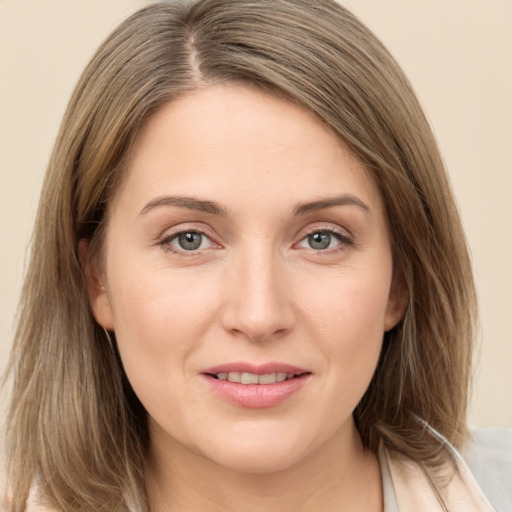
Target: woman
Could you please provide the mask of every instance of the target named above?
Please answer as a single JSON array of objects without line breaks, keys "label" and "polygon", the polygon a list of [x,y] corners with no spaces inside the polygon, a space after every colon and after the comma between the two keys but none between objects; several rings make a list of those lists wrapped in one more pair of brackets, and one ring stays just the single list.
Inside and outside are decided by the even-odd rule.
[{"label": "woman", "polygon": [[8,422],[6,510],[24,510],[27,499],[52,510],[319,510],[493,510],[455,451],[467,437],[466,412],[474,308],[474,290],[464,237],[435,141],[407,80],[384,48],[360,22],[335,2],[212,0],[192,4],[162,3],[142,10],[123,23],[100,48],[85,71],[70,101],[48,170],[37,219],[32,258],[23,294],[20,321],[11,363],[14,384]]}]

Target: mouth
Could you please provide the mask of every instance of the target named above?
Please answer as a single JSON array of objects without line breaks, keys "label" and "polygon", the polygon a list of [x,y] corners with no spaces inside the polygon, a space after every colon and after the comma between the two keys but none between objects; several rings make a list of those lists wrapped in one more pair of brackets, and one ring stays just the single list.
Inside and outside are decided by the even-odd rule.
[{"label": "mouth", "polygon": [[290,399],[306,386],[312,376],[311,372],[288,364],[272,363],[260,365],[245,363],[230,363],[207,369],[203,374],[211,390],[222,399],[239,407],[259,409],[263,408],[274,407]]},{"label": "mouth", "polygon": [[261,374],[245,372],[239,372],[234,371],[230,372],[222,372],[210,374],[211,373],[205,374],[211,377],[218,380],[231,382],[231,383],[268,385],[282,382],[296,378],[308,373],[308,372],[291,373],[281,372],[274,372]]}]

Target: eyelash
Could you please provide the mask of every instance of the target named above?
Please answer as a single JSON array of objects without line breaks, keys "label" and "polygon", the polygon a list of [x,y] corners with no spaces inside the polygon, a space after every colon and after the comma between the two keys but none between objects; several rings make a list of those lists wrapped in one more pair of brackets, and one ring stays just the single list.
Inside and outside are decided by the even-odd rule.
[{"label": "eyelash", "polygon": [[[201,249],[188,251],[185,249],[178,249],[170,243],[181,235],[188,234],[197,234],[209,240],[211,244],[219,246],[206,231],[196,228],[191,229],[182,229],[171,234],[167,234],[157,241],[157,245],[161,246],[164,252],[176,254],[185,257],[192,257],[202,253]],[[339,243],[335,248],[315,249],[309,246],[309,249],[320,255],[326,255],[336,253],[344,250],[349,246],[353,245],[354,241],[348,236],[340,232],[336,227],[324,227],[320,228],[312,228],[308,230],[294,246],[295,246],[307,240],[307,238],[315,234],[326,234],[335,237]]]},{"label": "eyelash", "polygon": [[339,243],[336,247],[329,249],[315,249],[311,247],[309,249],[313,251],[317,254],[322,256],[325,255],[329,255],[341,251],[346,250],[347,246],[355,245],[353,239],[343,233],[338,229],[332,226],[326,227],[313,227],[306,231],[306,232],[299,242],[300,243],[305,241],[309,237],[315,234],[326,234],[332,236],[337,239]]},{"label": "eyelash", "polygon": [[171,242],[178,238],[180,235],[189,234],[197,234],[207,239],[214,245],[218,245],[213,241],[211,236],[206,232],[200,229],[195,228],[191,229],[182,229],[171,234],[164,235],[159,241],[158,239],[157,245],[161,246],[164,252],[176,254],[180,256],[187,257],[192,257],[200,253],[202,250],[192,250],[188,251],[185,249],[180,249],[172,245]]}]

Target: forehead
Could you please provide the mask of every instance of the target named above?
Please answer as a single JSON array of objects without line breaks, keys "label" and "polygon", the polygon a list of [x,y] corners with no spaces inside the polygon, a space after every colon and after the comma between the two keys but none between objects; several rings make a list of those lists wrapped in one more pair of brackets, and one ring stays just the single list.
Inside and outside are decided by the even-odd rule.
[{"label": "forehead", "polygon": [[117,195],[139,203],[146,197],[154,197],[168,193],[209,198],[226,203],[241,201],[245,204],[291,204],[338,193],[356,193],[372,203],[381,203],[380,195],[368,173],[337,136],[308,111],[280,98],[243,86],[223,85],[195,90],[163,106],[143,126],[126,163],[125,175]]}]

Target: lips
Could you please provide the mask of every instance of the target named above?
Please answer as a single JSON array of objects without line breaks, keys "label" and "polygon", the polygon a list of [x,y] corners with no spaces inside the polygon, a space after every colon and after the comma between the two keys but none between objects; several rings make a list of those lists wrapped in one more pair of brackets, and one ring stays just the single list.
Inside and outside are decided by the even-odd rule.
[{"label": "lips", "polygon": [[255,384],[266,385],[284,381],[295,377],[294,373],[275,372],[257,375],[259,374],[244,372],[221,372],[214,375],[217,379],[227,381],[234,383],[249,384]]},{"label": "lips", "polygon": [[230,363],[206,369],[202,374],[207,381],[211,389],[221,398],[237,406],[252,408],[261,408],[277,406],[291,397],[300,390],[309,379],[311,373],[304,369],[286,364],[272,363],[261,365],[254,365],[246,363]]}]

